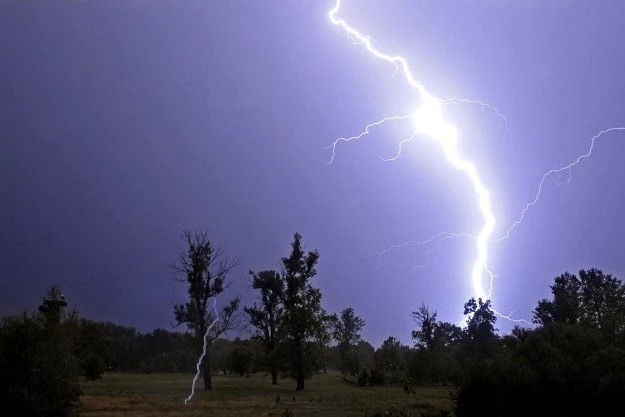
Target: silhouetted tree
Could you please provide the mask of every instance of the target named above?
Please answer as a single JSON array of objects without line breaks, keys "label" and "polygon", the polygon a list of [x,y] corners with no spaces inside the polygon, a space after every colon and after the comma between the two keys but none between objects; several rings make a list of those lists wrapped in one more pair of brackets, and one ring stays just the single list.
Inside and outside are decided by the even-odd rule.
[{"label": "silhouetted tree", "polygon": [[467,347],[469,354],[475,358],[482,359],[488,357],[493,353],[494,343],[496,340],[495,327],[496,317],[490,306],[490,300],[483,302],[481,298],[476,301],[473,297],[464,304],[464,315],[471,315],[467,320],[467,326],[465,330],[465,346]]},{"label": "silhouetted tree", "polygon": [[339,317],[333,320],[334,326],[333,335],[338,344],[339,351],[341,355],[342,367],[341,371],[348,372],[354,376],[359,370],[359,362],[357,353],[355,349],[358,344],[361,340],[360,332],[367,323],[355,314],[353,308],[349,307],[342,310]]},{"label": "silhouetted tree", "polygon": [[618,335],[625,330],[625,287],[620,280],[598,269],[593,268],[588,270],[580,270],[578,276],[568,273],[568,272],[556,277],[554,284],[550,286],[552,296],[551,300],[544,299],[540,300],[534,312],[534,322],[543,325],[555,322],[560,323],[577,324],[601,329],[602,333],[611,340],[616,340]]},{"label": "silhouetted tree", "polygon": [[232,370],[238,375],[242,376],[251,374],[255,369],[256,356],[254,346],[251,340],[243,340],[239,338],[236,338],[232,343],[232,347],[230,351],[231,362]]},{"label": "silhouetted tree", "polygon": [[310,352],[313,347],[309,342],[315,335],[315,331],[319,326],[321,307],[321,292],[312,286],[310,281],[317,273],[315,267],[319,258],[317,250],[305,253],[301,244],[301,235],[295,233],[292,245],[292,250],[290,256],[281,259],[283,271],[281,275],[284,283],[284,289],[281,294],[281,300],[284,311],[284,327],[285,341],[291,349],[291,373],[297,381],[296,390],[303,390],[305,386],[304,380],[314,365],[314,352]]},{"label": "silhouetted tree", "polygon": [[[417,327],[412,333],[416,348],[411,354],[408,363],[408,373],[412,382],[420,385],[438,383],[446,384],[456,379],[460,371],[457,359],[457,354],[462,341],[467,338],[461,328],[448,322],[437,321],[437,312],[432,310],[423,303],[412,315]],[[473,299],[465,307],[472,308]]]},{"label": "silhouetted tree", "polygon": [[331,353],[329,347],[329,345],[332,340],[332,333],[335,325],[336,315],[328,315],[325,310],[321,309],[319,316],[318,325],[314,332],[315,333],[314,338],[316,347],[317,369],[321,369],[325,375],[327,372],[327,364],[331,357]]},{"label": "silhouetted tree", "polygon": [[442,322],[437,322],[434,330],[433,343],[435,349],[449,349],[458,346],[462,340],[463,333],[462,329],[458,326],[454,324],[447,322]]},{"label": "silhouetted tree", "polygon": [[581,311],[580,322],[585,325],[591,327],[599,328],[606,337],[612,340],[616,338],[617,333],[621,332],[625,326],[625,287],[620,280],[598,269],[592,268],[593,269],[579,271],[580,287]]},{"label": "silhouetted tree", "polygon": [[281,297],[284,290],[284,282],[278,272],[271,270],[266,271],[262,271],[258,273],[250,272],[252,276],[252,287],[260,292],[259,306],[255,302],[252,307],[245,307],[244,311],[250,324],[255,328],[254,337],[262,341],[270,367],[270,371],[272,379],[272,384],[277,384],[278,370],[278,360],[276,350],[280,341],[279,336],[281,330],[284,310],[281,304]]},{"label": "silhouetted tree", "polygon": [[459,417],[472,416],[555,416],[578,417],[611,415],[622,407],[622,399],[625,394],[625,351],[609,346],[599,330],[589,327],[564,323],[551,323],[534,330],[515,330],[512,335],[506,337],[506,347],[491,359],[479,363],[472,367],[459,382],[455,398],[455,415]]},{"label": "silhouetted tree", "polygon": [[235,328],[239,325],[236,314],[240,303],[240,298],[236,297],[227,304],[219,315],[213,310],[215,297],[222,293],[231,283],[227,278],[229,274],[238,264],[238,260],[225,257],[221,249],[213,247],[209,239],[208,232],[202,231],[194,233],[186,229],[181,236],[186,247],[180,252],[178,259],[171,267],[175,274],[175,280],[186,284],[189,299],[186,303],[175,304],[173,308],[176,325],[185,324],[195,334],[200,351],[205,338],[207,347],[206,354],[201,365],[205,390],[212,390],[211,365],[211,342],[228,330]]},{"label": "silhouetted tree", "polygon": [[79,381],[80,370],[76,359],[73,354],[73,331],[75,327],[76,317],[75,313],[68,314],[64,311],[67,304],[58,286],[52,286],[43,298],[38,312],[31,315],[24,314],[3,319],[0,325],[0,403],[3,409],[13,416],[39,416],[46,417],[69,416],[76,412],[81,392]]},{"label": "silhouetted tree", "polygon": [[581,307],[580,291],[581,283],[578,277],[572,274],[567,272],[556,277],[554,284],[550,286],[553,297],[552,300],[543,299],[539,301],[534,313],[533,321],[538,324],[545,324],[553,322],[559,322],[571,324],[576,324],[580,321]]},{"label": "silhouetted tree", "polygon": [[413,319],[417,325],[417,330],[412,331],[412,336],[415,341],[416,346],[432,351],[434,347],[434,340],[436,325],[437,312],[430,310],[429,306],[422,304],[417,311],[412,312]]},{"label": "silhouetted tree", "polygon": [[394,337],[388,337],[375,352],[375,365],[371,377],[375,382],[376,378],[376,372],[382,375],[384,381],[390,383],[398,383],[405,382],[407,377],[408,362],[410,357],[411,351],[410,347],[403,345]]}]

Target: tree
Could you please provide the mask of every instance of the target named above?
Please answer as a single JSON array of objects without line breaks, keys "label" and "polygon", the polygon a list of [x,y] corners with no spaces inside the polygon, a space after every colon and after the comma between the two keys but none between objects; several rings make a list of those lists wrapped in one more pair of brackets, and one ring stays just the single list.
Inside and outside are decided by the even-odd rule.
[{"label": "tree", "polygon": [[406,353],[408,353],[408,346],[402,346],[399,340],[394,337],[388,337],[382,344],[380,348],[376,352],[376,361],[379,368],[386,371],[396,371],[405,367],[406,363]]},{"label": "tree", "polygon": [[90,320],[80,319],[77,324],[75,331],[76,340],[74,346],[74,354],[79,361],[82,372],[89,380],[99,379],[106,368],[105,355],[103,351],[104,339],[100,327],[97,323]]},{"label": "tree", "polygon": [[221,248],[214,248],[210,242],[208,232],[204,231],[193,233],[186,229],[181,236],[186,247],[180,253],[178,259],[171,267],[175,274],[175,280],[186,284],[189,300],[184,303],[175,304],[173,308],[176,326],[184,323],[195,335],[198,345],[199,352],[206,343],[206,352],[201,365],[205,390],[212,390],[211,365],[211,345],[213,341],[225,332],[238,327],[239,323],[236,315],[240,301],[239,297],[232,298],[219,315],[216,310],[215,305],[216,297],[232,284],[227,278],[229,274],[238,264],[238,260],[225,257]]},{"label": "tree", "polygon": [[292,245],[292,250],[290,256],[282,258],[281,262],[283,270],[281,276],[284,284],[284,288],[280,296],[282,305],[284,309],[284,329],[285,341],[291,349],[291,373],[297,381],[296,390],[303,390],[305,386],[304,382],[306,377],[313,365],[314,352],[310,351],[311,346],[309,342],[315,335],[315,330],[319,325],[321,306],[321,292],[312,286],[310,281],[317,273],[315,267],[320,256],[317,251],[304,252],[301,243],[301,235],[295,233]]},{"label": "tree", "polygon": [[559,322],[571,324],[577,324],[580,319],[581,302],[580,295],[581,283],[578,277],[572,274],[567,272],[556,277],[554,284],[550,286],[553,297],[552,301],[545,299],[540,300],[534,312],[534,316],[533,321],[538,324],[545,324],[553,322]]},{"label": "tree", "polygon": [[464,315],[471,315],[467,320],[467,326],[465,330],[465,342],[470,354],[477,358],[482,359],[491,355],[495,339],[496,341],[495,327],[496,317],[490,306],[490,300],[483,302],[481,298],[476,301],[473,297],[464,304]]},{"label": "tree", "polygon": [[329,345],[332,340],[332,334],[337,318],[335,314],[329,315],[322,308],[319,317],[318,325],[314,332],[315,334],[314,338],[316,346],[317,369],[322,369],[325,375],[327,372],[327,364],[331,357],[331,353],[329,347]]},{"label": "tree", "polygon": [[434,347],[434,340],[436,325],[437,312],[430,310],[429,306],[422,304],[417,311],[412,312],[413,319],[417,325],[418,328],[412,332],[412,336],[416,341],[416,346],[432,351]]},{"label": "tree", "polygon": [[625,328],[625,287],[620,280],[598,269],[592,268],[593,269],[579,271],[580,284],[581,313],[580,322],[587,326],[599,328],[605,336],[612,340]]},{"label": "tree", "polygon": [[73,356],[73,336],[72,331],[76,326],[76,313],[65,313],[67,304],[58,286],[53,286],[46,292],[38,312],[30,315],[26,314],[5,318],[0,325],[0,402],[4,410],[11,410],[11,415],[20,416],[39,416],[46,417],[69,416],[76,412],[79,402],[81,392],[79,376],[80,372],[77,359]]},{"label": "tree", "polygon": [[436,349],[449,349],[459,345],[460,341],[461,343],[463,333],[461,328],[457,325],[446,322],[439,321],[436,324],[434,331],[433,339],[433,343]]},{"label": "tree", "polygon": [[255,354],[252,340],[242,340],[237,337],[232,343],[232,348],[230,352],[232,370],[240,376],[248,375],[254,371],[255,363]]},{"label": "tree", "polygon": [[622,408],[622,399],[625,395],[625,351],[609,346],[598,329],[565,323],[551,323],[533,330],[516,330],[506,348],[488,361],[483,361],[470,369],[459,382],[455,396],[455,415],[459,417],[470,416],[598,416],[609,415]]},{"label": "tree", "polygon": [[281,298],[284,287],[284,283],[279,273],[272,270],[258,272],[258,274],[251,271],[252,278],[252,287],[260,292],[259,306],[255,302],[252,307],[245,307],[244,311],[250,324],[256,329],[255,333],[253,337],[261,341],[264,347],[270,366],[270,371],[272,378],[272,384],[277,384],[278,370],[278,360],[276,353],[279,341],[279,333],[281,330],[284,310],[281,304]]},{"label": "tree", "polygon": [[[462,377],[457,380],[455,398],[455,414],[459,417],[480,415],[531,416],[573,416],[606,415],[622,408],[622,399],[625,395],[625,346],[623,342],[623,309],[625,290],[619,280],[597,269],[580,270],[578,276],[568,273],[559,275],[551,286],[552,298],[541,300],[534,312],[534,320],[542,326],[535,329],[514,328],[511,334],[502,339],[495,355],[488,356],[488,360],[475,361],[469,364]],[[486,304],[472,302],[465,304],[465,312],[473,312],[465,336],[468,341],[493,339],[494,319]],[[468,333],[473,333],[473,340],[466,337]]]},{"label": "tree", "polygon": [[353,375],[359,370],[359,363],[355,348],[361,340],[360,332],[367,323],[355,314],[353,308],[349,307],[342,310],[338,319],[334,320],[334,328],[333,335],[338,344],[340,354],[342,363],[342,371],[347,372]]},{"label": "tree", "polygon": [[620,280],[598,269],[593,268],[588,270],[580,270],[578,276],[567,272],[555,278],[554,284],[550,286],[552,296],[551,300],[546,299],[540,300],[534,312],[534,322],[543,325],[551,323],[564,323],[599,328],[605,336],[613,340],[625,329],[625,287]]}]

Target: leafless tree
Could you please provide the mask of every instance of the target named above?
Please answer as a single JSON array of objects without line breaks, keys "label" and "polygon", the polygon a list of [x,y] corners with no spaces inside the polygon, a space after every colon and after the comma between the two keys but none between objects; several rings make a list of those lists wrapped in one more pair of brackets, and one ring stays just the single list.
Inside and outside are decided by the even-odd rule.
[{"label": "leafless tree", "polygon": [[173,308],[175,319],[175,326],[185,324],[195,335],[198,342],[198,348],[200,352],[206,342],[206,352],[201,365],[205,390],[212,390],[212,383],[210,362],[212,342],[227,331],[239,328],[241,324],[238,314],[240,298],[236,297],[232,299],[218,312],[215,301],[217,296],[224,292],[232,283],[228,278],[229,273],[239,264],[237,258],[230,258],[225,256],[222,249],[213,247],[209,238],[209,232],[205,231],[193,232],[187,229],[180,234],[185,246],[181,251],[177,260],[171,266],[176,281],[187,285],[188,301],[181,303],[174,303]]}]

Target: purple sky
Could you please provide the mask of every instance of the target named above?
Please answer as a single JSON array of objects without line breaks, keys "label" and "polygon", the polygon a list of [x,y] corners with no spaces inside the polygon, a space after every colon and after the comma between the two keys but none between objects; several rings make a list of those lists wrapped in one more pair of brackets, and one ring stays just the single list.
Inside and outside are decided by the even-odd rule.
[{"label": "purple sky", "polygon": [[[363,336],[375,344],[392,335],[410,342],[411,311],[424,301],[439,311],[440,319],[458,321],[464,301],[472,295],[469,275],[475,252],[472,240],[448,241],[431,253],[428,266],[423,268],[430,246],[407,246],[380,257],[369,253],[411,240],[424,240],[442,231],[476,233],[482,224],[467,180],[447,165],[439,150],[422,140],[409,144],[399,160],[384,163],[378,156],[392,156],[411,125],[399,122],[385,126],[359,141],[339,146],[332,166],[326,148],[336,137],[358,134],[367,123],[415,108],[415,99],[391,66],[373,59],[326,18],[333,1],[131,1],[37,2],[12,0],[0,6],[0,316],[34,306],[49,284],[59,282],[70,302],[85,316],[149,330],[172,323],[171,300],[184,295],[184,288],[172,281],[168,266],[180,248],[179,234],[184,227],[211,229],[214,241],[242,262],[232,277],[246,304],[253,300],[246,271],[277,267],[279,258],[287,254],[294,231],[301,232],[308,249],[318,249],[321,256],[316,284],[323,290],[323,305],[332,313],[350,305],[367,323]],[[534,196],[541,174],[586,152],[592,135],[607,127],[625,125],[625,2],[620,0],[494,1],[345,1],[339,15],[370,36],[379,48],[406,56],[414,74],[437,96],[482,99],[507,116],[508,128],[494,113],[475,105],[455,105],[444,108],[459,129],[462,152],[474,161],[491,192],[500,235]],[[568,184],[565,176],[546,181],[542,198],[509,240],[491,247],[491,267],[497,273],[492,303],[501,312],[515,311],[515,317],[528,318],[556,274],[596,266],[625,279],[625,193],[625,133],[613,133],[598,140],[593,156],[575,168]],[[508,330],[511,324],[499,321],[498,328]]]}]

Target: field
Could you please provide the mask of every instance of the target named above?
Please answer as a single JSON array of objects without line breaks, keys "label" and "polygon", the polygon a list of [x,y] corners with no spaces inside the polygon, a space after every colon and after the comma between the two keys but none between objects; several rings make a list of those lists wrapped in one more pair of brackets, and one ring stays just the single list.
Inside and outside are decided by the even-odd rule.
[{"label": "field", "polygon": [[[86,383],[83,398],[83,415],[92,417],[101,416],[271,416],[280,417],[287,409],[291,411],[293,417],[326,416],[348,417],[383,416],[394,407],[411,412],[411,415],[419,415],[415,405],[415,399],[407,396],[399,386],[375,387],[358,387],[345,384],[340,374],[316,375],[307,382],[305,392],[294,392],[294,380],[282,379],[276,387],[271,385],[270,377],[259,374],[250,377],[226,376],[214,376],[214,391],[204,393],[200,379],[196,394],[187,406],[183,402],[189,392],[192,374],[154,374],[106,373],[101,380]],[[449,388],[437,387],[426,387],[417,389],[417,400],[442,408],[451,409]]]}]

